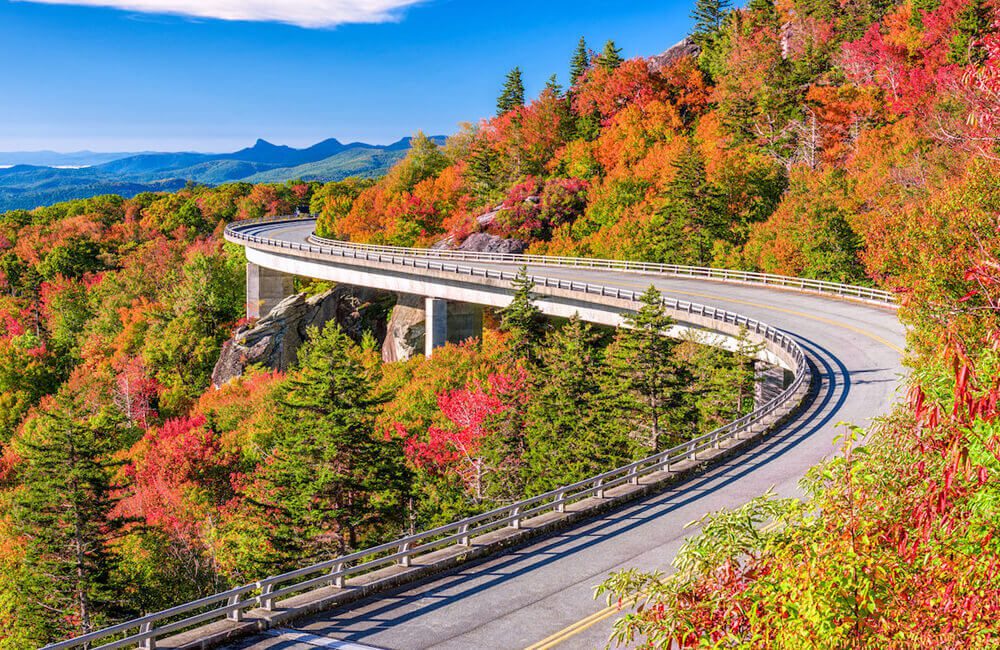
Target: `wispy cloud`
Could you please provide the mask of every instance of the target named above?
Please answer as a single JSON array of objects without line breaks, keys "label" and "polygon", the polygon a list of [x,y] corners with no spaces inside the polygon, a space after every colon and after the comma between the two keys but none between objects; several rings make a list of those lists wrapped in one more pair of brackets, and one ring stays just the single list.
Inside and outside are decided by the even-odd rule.
[{"label": "wispy cloud", "polygon": [[227,20],[275,22],[286,23],[308,28],[319,28],[351,23],[374,23],[398,20],[402,9],[426,1],[422,0],[22,0],[35,3],[106,7],[145,13],[168,14]]}]

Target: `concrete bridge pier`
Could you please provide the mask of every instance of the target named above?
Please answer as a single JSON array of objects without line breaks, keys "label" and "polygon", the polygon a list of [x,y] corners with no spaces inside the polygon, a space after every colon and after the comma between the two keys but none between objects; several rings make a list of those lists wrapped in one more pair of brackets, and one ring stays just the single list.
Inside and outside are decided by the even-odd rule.
[{"label": "concrete bridge pier", "polygon": [[425,355],[430,357],[435,349],[442,347],[447,343],[459,343],[471,338],[477,338],[482,336],[483,321],[483,306],[428,297],[425,300]]},{"label": "concrete bridge pier", "polygon": [[283,272],[262,267],[252,262],[248,262],[246,275],[247,281],[247,317],[251,319],[259,319],[268,315],[273,308],[283,300],[294,293],[294,276]]}]

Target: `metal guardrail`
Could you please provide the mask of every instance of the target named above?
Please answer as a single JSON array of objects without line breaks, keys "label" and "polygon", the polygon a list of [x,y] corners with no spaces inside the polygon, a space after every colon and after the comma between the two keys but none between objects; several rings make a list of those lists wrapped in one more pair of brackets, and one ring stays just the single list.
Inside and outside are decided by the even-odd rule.
[{"label": "metal guardrail", "polygon": [[840,297],[857,299],[896,307],[896,298],[893,293],[875,288],[773,274],[713,268],[634,261],[523,254],[510,254],[419,248],[406,248],[355,243],[332,240],[313,235],[310,240],[323,247],[347,247],[358,250],[391,253],[404,252],[408,255],[430,258],[466,261],[478,261],[538,266],[550,266],[629,271],[775,287],[834,295]]},{"label": "metal guardrail", "polygon": [[[394,565],[409,567],[416,558],[448,546],[471,547],[476,537],[505,527],[520,529],[525,520],[547,512],[565,512],[568,505],[592,497],[604,499],[606,490],[625,484],[638,484],[642,478],[656,472],[670,471],[672,465],[685,461],[697,461],[700,453],[717,449],[784,409],[802,387],[810,373],[804,351],[788,334],[759,321],[725,310],[668,298],[663,301],[669,309],[708,318],[727,328],[743,328],[757,336],[794,371],[794,380],[783,392],[754,411],[719,428],[657,454],[560,488],[481,514],[317,564],[261,580],[81,636],[45,646],[44,650],[92,648],[95,642],[109,641],[97,648],[105,650],[133,646],[153,650],[157,639],[216,620],[240,621],[252,609],[274,610],[280,598],[329,586],[349,589],[346,580]],[[324,247],[274,240],[244,232],[261,222],[241,222],[225,230],[229,240],[272,247],[447,271],[478,277],[514,280],[516,273],[447,264],[427,259],[399,255],[399,248],[391,252],[350,247]],[[536,276],[531,278],[538,285],[639,303],[641,292]]]}]

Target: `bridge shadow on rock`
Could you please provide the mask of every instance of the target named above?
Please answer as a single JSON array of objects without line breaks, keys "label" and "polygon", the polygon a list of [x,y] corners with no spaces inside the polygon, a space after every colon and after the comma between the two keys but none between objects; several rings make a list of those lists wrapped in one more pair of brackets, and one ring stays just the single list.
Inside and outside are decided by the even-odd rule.
[{"label": "bridge shadow on rock", "polygon": [[[681,509],[706,501],[702,514],[716,508],[707,503],[712,495],[739,485],[744,479],[779,459],[795,447],[811,440],[833,454],[832,436],[819,436],[841,421],[837,418],[853,385],[852,374],[877,373],[879,369],[852,372],[831,352],[810,340],[795,337],[806,351],[814,377],[813,387],[797,417],[749,449],[655,495],[620,507],[551,537],[531,541],[497,556],[458,567],[451,571],[357,602],[348,608],[330,611],[304,620],[294,627],[316,635],[328,635],[344,641],[381,645],[376,635],[406,624],[425,627],[434,623],[415,620],[438,614],[442,635],[446,635],[447,622],[461,617],[441,617],[441,610],[485,593],[509,590],[509,599],[498,595],[496,600],[519,603],[512,610],[528,606],[581,582],[579,574],[553,570],[554,563],[583,554],[593,570],[590,585],[596,585],[612,570],[629,564],[629,558],[601,552],[602,545],[610,544]],[[512,584],[527,574],[549,568],[552,579],[544,581],[544,591],[531,596]],[[631,557],[642,556],[671,541],[651,530],[648,539],[656,540]],[[681,522],[673,522],[675,539],[685,536],[682,526],[695,516]],[[746,500],[767,489],[746,489]],[[485,625],[496,612],[492,612],[480,621]],[[454,637],[469,632],[468,627],[456,631]],[[664,570],[673,557],[663,557]],[[448,636],[438,636],[437,643],[448,641]],[[250,647],[248,642],[233,648]]]}]

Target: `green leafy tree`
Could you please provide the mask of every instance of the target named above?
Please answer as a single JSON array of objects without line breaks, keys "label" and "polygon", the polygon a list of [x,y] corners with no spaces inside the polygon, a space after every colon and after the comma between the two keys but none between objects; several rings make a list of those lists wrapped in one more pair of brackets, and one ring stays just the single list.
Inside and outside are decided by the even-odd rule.
[{"label": "green leafy tree", "polygon": [[610,381],[605,390],[620,395],[617,406],[620,412],[620,423],[645,447],[651,450],[662,450],[672,441],[669,429],[671,411],[681,400],[682,378],[674,353],[677,342],[665,335],[675,322],[667,314],[660,292],[651,285],[641,298],[641,306],[637,312],[623,314],[624,323],[607,352]]},{"label": "green leafy tree", "polygon": [[524,106],[525,102],[525,90],[522,77],[522,73],[519,67],[516,67],[508,73],[503,89],[497,101],[497,115],[503,115],[512,110]]},{"label": "green leafy tree", "polygon": [[25,540],[25,558],[18,588],[26,615],[43,622],[45,641],[89,632],[116,619],[121,613],[116,594],[111,585],[116,561],[110,543],[119,536],[126,522],[111,515],[116,500],[113,476],[117,463],[113,460],[114,422],[106,416],[85,413],[74,397],[61,395],[26,426],[25,433],[15,445],[21,460],[19,467],[21,486],[14,496],[11,514],[13,530]]},{"label": "green leafy tree", "polygon": [[608,424],[613,415],[610,405],[616,394],[603,391],[602,378],[605,370],[599,344],[601,337],[575,315],[566,325],[550,334],[540,352],[541,363],[534,382],[533,397],[528,406],[526,434],[527,448],[525,465],[529,477],[528,492],[535,494],[591,476],[623,463],[631,458],[633,446],[629,437]]},{"label": "green leafy tree", "polygon": [[386,186],[391,193],[398,194],[410,191],[420,182],[437,175],[449,165],[450,161],[438,145],[422,132],[418,132],[411,139],[410,148],[405,158],[390,171],[386,178]]},{"label": "green leafy tree", "polygon": [[685,361],[691,376],[688,388],[696,417],[691,418],[692,429],[688,433],[693,436],[715,429],[751,411],[754,403],[756,376],[754,359],[764,346],[750,342],[747,330],[742,330],[736,341],[736,349],[732,351],[709,345],[695,345],[693,352]]},{"label": "green leafy tree", "polygon": [[528,277],[526,268],[522,266],[512,284],[515,291],[512,302],[501,311],[501,330],[510,334],[509,348],[511,355],[516,359],[521,359],[533,364],[538,361],[538,351],[548,328],[546,319],[533,301],[534,282]]},{"label": "green leafy tree", "polygon": [[960,65],[980,65],[987,59],[988,53],[980,40],[984,35],[992,31],[993,19],[989,5],[983,0],[971,0],[958,14],[954,23],[955,34],[951,41],[948,56],[949,62]]},{"label": "green leafy tree", "polygon": [[604,49],[598,59],[598,64],[603,68],[607,70],[615,70],[625,61],[621,56],[621,49],[616,47],[614,40],[608,40],[605,45]]},{"label": "green leafy tree", "polygon": [[371,375],[346,334],[333,323],[320,332],[313,328],[309,330],[310,342],[299,350],[299,369],[287,378],[279,403],[270,458],[261,466],[254,490],[257,499],[274,518],[274,543],[280,553],[299,564],[330,558],[369,543],[376,543],[400,532],[409,477],[402,463],[403,454],[397,442],[385,440],[376,430],[375,416],[382,399],[375,391]]}]

